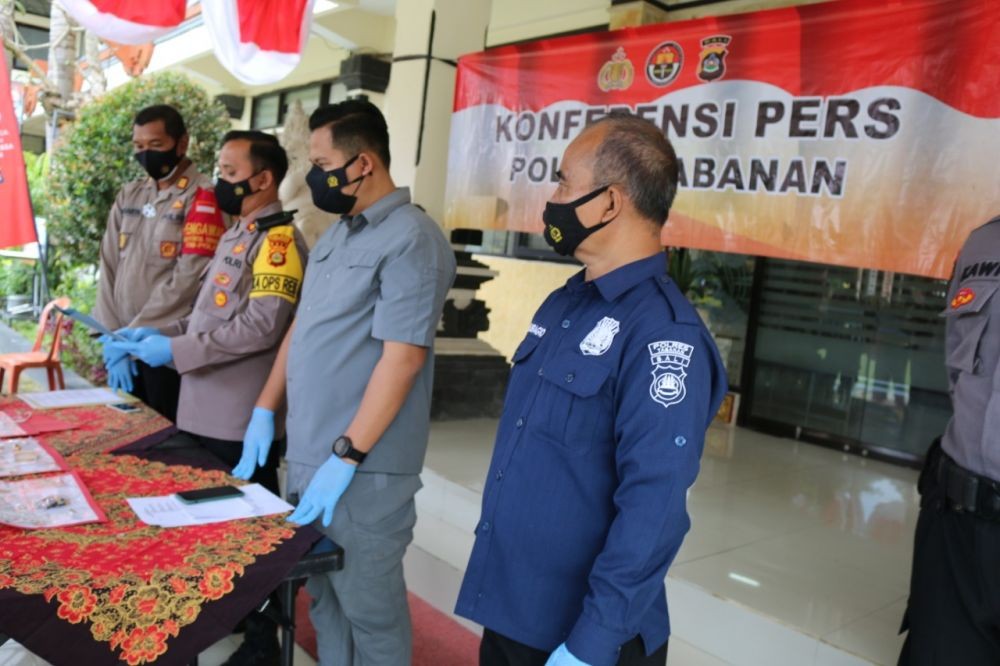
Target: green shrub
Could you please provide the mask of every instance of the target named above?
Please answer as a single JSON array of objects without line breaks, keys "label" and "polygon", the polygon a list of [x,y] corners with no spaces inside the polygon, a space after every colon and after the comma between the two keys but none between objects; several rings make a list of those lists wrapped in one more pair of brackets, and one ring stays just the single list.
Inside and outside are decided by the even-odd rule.
[{"label": "green shrub", "polygon": [[69,126],[55,152],[50,172],[47,208],[48,229],[53,259],[64,267],[98,264],[100,242],[105,229],[108,213],[118,191],[124,183],[143,175],[141,168],[134,160],[131,142],[132,124],[136,112],[146,106],[163,103],[175,106],[184,117],[191,139],[188,155],[204,173],[211,173],[222,135],[230,126],[224,105],[210,99],[205,90],[182,75],[168,72],[137,78],[79,109],[76,121]]},{"label": "green shrub", "polygon": [[34,272],[34,263],[17,259],[4,258],[0,260],[0,298],[12,295],[27,295],[32,293]]}]

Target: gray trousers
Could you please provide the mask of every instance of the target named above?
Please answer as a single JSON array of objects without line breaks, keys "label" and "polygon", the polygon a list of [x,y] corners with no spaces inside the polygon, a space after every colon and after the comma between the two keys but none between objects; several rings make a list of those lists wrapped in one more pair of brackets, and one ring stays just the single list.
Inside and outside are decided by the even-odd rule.
[{"label": "gray trousers", "polygon": [[[310,618],[316,631],[320,666],[409,666],[412,660],[412,633],[402,561],[406,549],[411,541],[416,518],[414,496],[421,486],[420,476],[358,472],[336,506],[331,526],[324,528],[319,520],[312,525],[345,549],[344,568],[340,571],[309,577],[306,588],[312,599]],[[302,494],[316,468],[290,463],[288,492]]]}]

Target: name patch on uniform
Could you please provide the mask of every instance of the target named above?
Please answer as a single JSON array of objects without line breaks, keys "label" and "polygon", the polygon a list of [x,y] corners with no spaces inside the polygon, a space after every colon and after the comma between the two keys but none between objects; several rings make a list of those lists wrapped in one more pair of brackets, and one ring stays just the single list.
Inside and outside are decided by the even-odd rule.
[{"label": "name patch on uniform", "polygon": [[547,329],[535,323],[532,323],[529,328],[529,334],[533,335],[540,338],[544,336]]},{"label": "name patch on uniform", "polygon": [[183,233],[183,254],[191,254],[212,257],[215,253],[219,242],[226,229],[220,212],[217,207],[214,191],[203,188],[199,188],[196,193],[191,207],[184,222]]},{"label": "name patch on uniform", "polygon": [[685,368],[689,366],[694,350],[692,345],[676,341],[658,341],[648,345],[651,362],[653,366],[652,374],[653,378],[650,388],[650,395],[653,400],[665,408],[678,404],[683,401],[686,395],[685,379],[687,375]]},{"label": "name patch on uniform", "polygon": [[975,263],[967,266],[963,269],[960,282],[973,277],[995,277],[1000,276],[1000,260],[984,261]]},{"label": "name patch on uniform", "polygon": [[250,297],[278,296],[294,304],[298,297],[304,270],[294,238],[292,225],[282,225],[269,230],[253,264],[253,284]]},{"label": "name patch on uniform", "polygon": [[620,322],[610,317],[604,317],[598,323],[579,344],[579,349],[584,356],[599,356],[605,354],[611,347],[614,339],[620,329]]}]

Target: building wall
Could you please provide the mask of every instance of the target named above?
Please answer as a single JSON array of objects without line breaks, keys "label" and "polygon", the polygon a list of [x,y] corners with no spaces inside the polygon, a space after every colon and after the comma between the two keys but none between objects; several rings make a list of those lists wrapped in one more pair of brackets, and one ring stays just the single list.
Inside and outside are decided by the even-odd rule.
[{"label": "building wall", "polygon": [[504,257],[476,255],[475,259],[485,264],[492,270],[498,273],[497,277],[483,285],[476,295],[491,308],[489,330],[480,334],[479,338],[490,344],[509,360],[529,328],[532,316],[548,294],[579,270],[579,266],[570,264],[540,261],[530,261]]}]

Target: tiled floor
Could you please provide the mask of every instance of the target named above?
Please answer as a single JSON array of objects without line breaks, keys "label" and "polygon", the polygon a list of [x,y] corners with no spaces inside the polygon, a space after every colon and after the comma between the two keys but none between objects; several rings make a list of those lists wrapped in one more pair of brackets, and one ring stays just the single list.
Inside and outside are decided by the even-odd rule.
[{"label": "tiled floor", "polygon": [[[916,471],[741,429],[712,428],[709,433],[701,473],[688,498],[693,525],[667,579],[674,632],[669,653],[669,666],[718,666],[725,664],[776,666],[894,664],[901,642],[896,633],[905,603],[911,559],[911,542],[917,514]],[[445,613],[452,609],[471,546],[496,424],[489,419],[434,424],[424,476],[425,487],[418,495],[418,524],[405,563],[409,588]],[[41,666],[45,664],[11,644],[0,647],[0,666]],[[201,665],[220,665],[239,642],[229,637],[202,654]],[[295,665],[313,666],[315,662],[298,649]]]},{"label": "tiled floor", "polygon": [[[906,598],[911,559],[912,537],[918,511],[915,471],[743,429],[714,428],[710,431],[700,475],[688,498],[693,526],[668,576],[674,629],[670,666],[728,663],[773,665],[895,663],[901,641],[896,635]],[[424,479],[426,487],[417,498],[420,514],[415,543],[457,571],[463,570],[470,547],[496,422],[482,420],[434,424]]]}]

